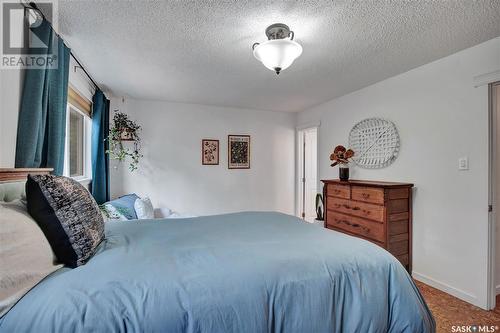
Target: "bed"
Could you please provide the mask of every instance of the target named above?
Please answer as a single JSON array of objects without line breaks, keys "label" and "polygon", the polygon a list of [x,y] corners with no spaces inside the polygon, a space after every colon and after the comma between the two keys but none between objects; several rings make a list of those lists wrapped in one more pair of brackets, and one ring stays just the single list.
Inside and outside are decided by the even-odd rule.
[{"label": "bed", "polygon": [[307,224],[292,216],[271,212],[244,212],[184,219],[108,222],[105,227],[106,240],[100,244],[98,251],[86,264],[75,269],[61,268],[40,282],[0,319],[0,332],[435,332],[435,322],[412,279],[398,261],[383,249],[366,241]]}]

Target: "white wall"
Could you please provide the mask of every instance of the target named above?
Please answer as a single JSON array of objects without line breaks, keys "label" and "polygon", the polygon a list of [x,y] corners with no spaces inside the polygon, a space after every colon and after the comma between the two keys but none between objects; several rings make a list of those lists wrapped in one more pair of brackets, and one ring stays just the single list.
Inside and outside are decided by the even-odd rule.
[{"label": "white wall", "polygon": [[[413,273],[414,277],[482,307],[486,307],[487,294],[488,166],[488,94],[486,86],[473,88],[473,77],[500,69],[500,39],[497,38],[326,103],[298,114],[298,124],[320,121],[319,138],[319,160],[320,178],[338,178],[338,169],[329,167],[329,154],[336,144],[347,144],[348,134],[353,125],[364,118],[373,117],[382,117],[393,121],[399,129],[402,145],[400,155],[394,164],[384,169],[370,170],[355,168],[352,173],[352,178],[414,182],[415,186],[414,204]],[[458,171],[458,157],[468,156],[470,160],[470,171]]]},{"label": "white wall", "polygon": [[[111,188],[113,196],[134,192],[141,196],[150,196],[155,206],[171,208],[182,213],[202,215],[248,210],[264,210],[294,213],[295,133],[295,114],[165,102],[156,101],[126,100],[124,105],[120,99],[112,99],[111,110],[118,108],[126,113],[143,127],[141,138],[144,157],[141,161],[138,170],[132,173],[127,170],[127,165],[118,164],[118,169],[111,168]],[[228,170],[227,165],[227,134],[251,134],[251,170]],[[203,138],[220,139],[220,164],[216,166],[202,166],[201,161],[201,142]]]}]

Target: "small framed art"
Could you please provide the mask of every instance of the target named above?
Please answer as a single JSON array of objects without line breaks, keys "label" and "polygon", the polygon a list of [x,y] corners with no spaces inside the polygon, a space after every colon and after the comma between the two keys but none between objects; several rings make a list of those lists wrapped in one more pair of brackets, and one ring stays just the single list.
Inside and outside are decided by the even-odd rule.
[{"label": "small framed art", "polygon": [[250,135],[228,135],[228,169],[250,169]]},{"label": "small framed art", "polygon": [[219,140],[209,139],[203,139],[202,142],[202,164],[205,165],[219,165]]}]

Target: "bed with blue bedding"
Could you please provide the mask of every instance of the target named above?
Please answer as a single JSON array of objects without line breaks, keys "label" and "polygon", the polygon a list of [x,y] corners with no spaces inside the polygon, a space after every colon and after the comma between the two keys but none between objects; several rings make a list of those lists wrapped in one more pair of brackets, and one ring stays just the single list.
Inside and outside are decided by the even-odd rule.
[{"label": "bed with blue bedding", "polygon": [[62,268],[46,278],[23,297],[0,321],[0,332],[299,332],[435,332],[435,323],[423,299],[411,278],[400,263],[385,250],[366,241],[304,223],[294,217],[278,213],[247,212],[241,213],[174,220],[122,221],[106,223],[106,239],[89,262],[75,269]]}]

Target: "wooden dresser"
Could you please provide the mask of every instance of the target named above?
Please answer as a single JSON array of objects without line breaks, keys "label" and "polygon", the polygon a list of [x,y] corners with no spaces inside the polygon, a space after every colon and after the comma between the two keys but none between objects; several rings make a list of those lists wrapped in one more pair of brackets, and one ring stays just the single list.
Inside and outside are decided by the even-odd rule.
[{"label": "wooden dresser", "polygon": [[412,188],[414,184],[355,180],[344,181],[336,180],[321,180],[324,184],[325,227],[337,231],[368,240],[386,249],[396,257],[407,269],[411,274],[412,260]]}]

